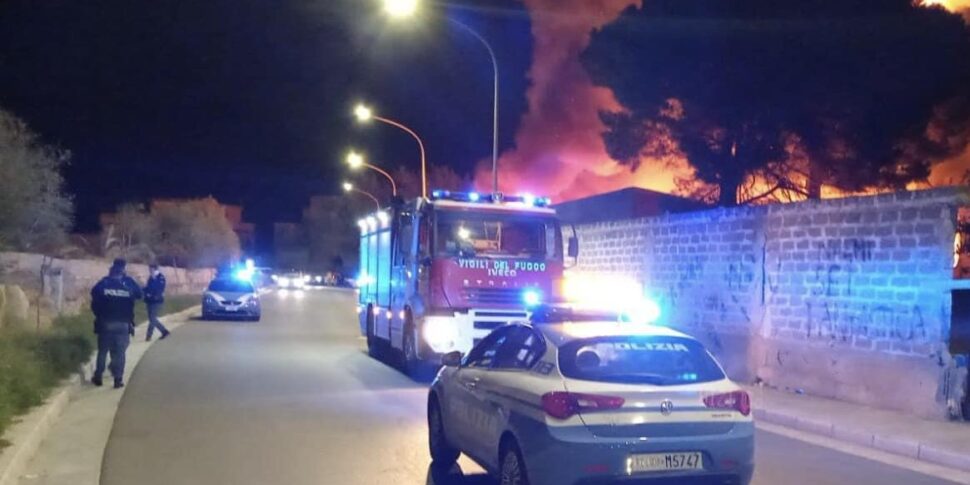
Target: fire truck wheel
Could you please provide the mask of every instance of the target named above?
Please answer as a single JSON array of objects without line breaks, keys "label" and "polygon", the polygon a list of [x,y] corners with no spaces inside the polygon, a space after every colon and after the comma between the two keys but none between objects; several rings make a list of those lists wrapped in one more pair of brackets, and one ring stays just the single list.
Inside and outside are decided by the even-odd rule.
[{"label": "fire truck wheel", "polygon": [[366,323],[366,337],[368,353],[370,357],[380,360],[382,357],[381,352],[380,343],[374,334],[374,329],[373,314],[368,308],[368,315]]},{"label": "fire truck wheel", "polygon": [[402,367],[406,374],[413,377],[419,375],[421,371],[422,364],[417,355],[416,343],[414,337],[413,326],[409,324],[405,328],[402,345]]}]

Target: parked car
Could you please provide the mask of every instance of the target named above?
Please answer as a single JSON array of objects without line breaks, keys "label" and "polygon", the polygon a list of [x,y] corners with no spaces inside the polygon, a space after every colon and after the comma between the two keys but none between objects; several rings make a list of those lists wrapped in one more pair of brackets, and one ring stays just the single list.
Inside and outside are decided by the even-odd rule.
[{"label": "parked car", "polygon": [[431,386],[428,403],[429,443],[433,461],[448,466],[463,452],[505,484],[558,485],[585,483],[635,483],[656,478],[677,480],[704,479],[714,483],[749,484],[754,470],[754,427],[748,393],[726,377],[720,365],[697,340],[668,328],[636,324],[601,315],[569,314],[502,326],[475,345],[466,357],[454,352],[443,357],[444,366]]},{"label": "parked car", "polygon": [[219,318],[238,319],[254,321],[259,321],[261,317],[261,305],[259,296],[255,287],[251,282],[230,278],[225,279],[216,279],[211,282],[203,296],[202,307],[202,319],[209,320]]}]

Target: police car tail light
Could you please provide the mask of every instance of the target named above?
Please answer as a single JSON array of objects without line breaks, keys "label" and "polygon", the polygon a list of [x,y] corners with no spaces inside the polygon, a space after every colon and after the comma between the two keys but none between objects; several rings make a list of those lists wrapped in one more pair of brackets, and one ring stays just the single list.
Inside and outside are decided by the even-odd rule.
[{"label": "police car tail light", "polygon": [[557,419],[564,420],[583,412],[591,412],[620,409],[626,401],[621,397],[563,392],[552,392],[542,395],[542,407],[546,414]]},{"label": "police car tail light", "polygon": [[750,398],[747,392],[743,391],[737,391],[729,393],[718,394],[705,397],[703,401],[706,407],[714,409],[722,409],[735,410],[739,412],[744,416],[748,416],[751,411],[751,407]]}]

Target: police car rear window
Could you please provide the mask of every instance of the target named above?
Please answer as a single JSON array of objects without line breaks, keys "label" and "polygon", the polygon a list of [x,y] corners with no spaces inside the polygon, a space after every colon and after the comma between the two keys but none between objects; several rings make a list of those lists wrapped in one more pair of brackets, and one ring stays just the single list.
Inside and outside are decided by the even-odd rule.
[{"label": "police car rear window", "polygon": [[706,350],[698,342],[685,338],[656,336],[648,337],[630,337],[623,336],[585,339],[571,342],[560,348],[559,357],[561,373],[567,378],[614,383],[645,384],[664,386],[718,381],[725,377],[723,372]]}]

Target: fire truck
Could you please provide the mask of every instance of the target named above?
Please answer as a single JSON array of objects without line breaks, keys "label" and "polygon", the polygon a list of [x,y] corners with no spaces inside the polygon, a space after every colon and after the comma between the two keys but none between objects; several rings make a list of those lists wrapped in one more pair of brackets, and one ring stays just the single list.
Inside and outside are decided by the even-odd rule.
[{"label": "fire truck", "polygon": [[[438,364],[441,355],[454,351],[466,353],[492,330],[508,322],[528,318],[530,307],[558,300],[564,271],[564,247],[561,227],[548,198],[520,195],[487,194],[434,191],[431,197],[402,202],[360,220],[360,267],[358,276],[360,329],[367,341],[368,351],[374,358],[397,357],[407,373],[414,374]],[[577,239],[571,236],[566,251],[571,258],[578,253]]]}]

